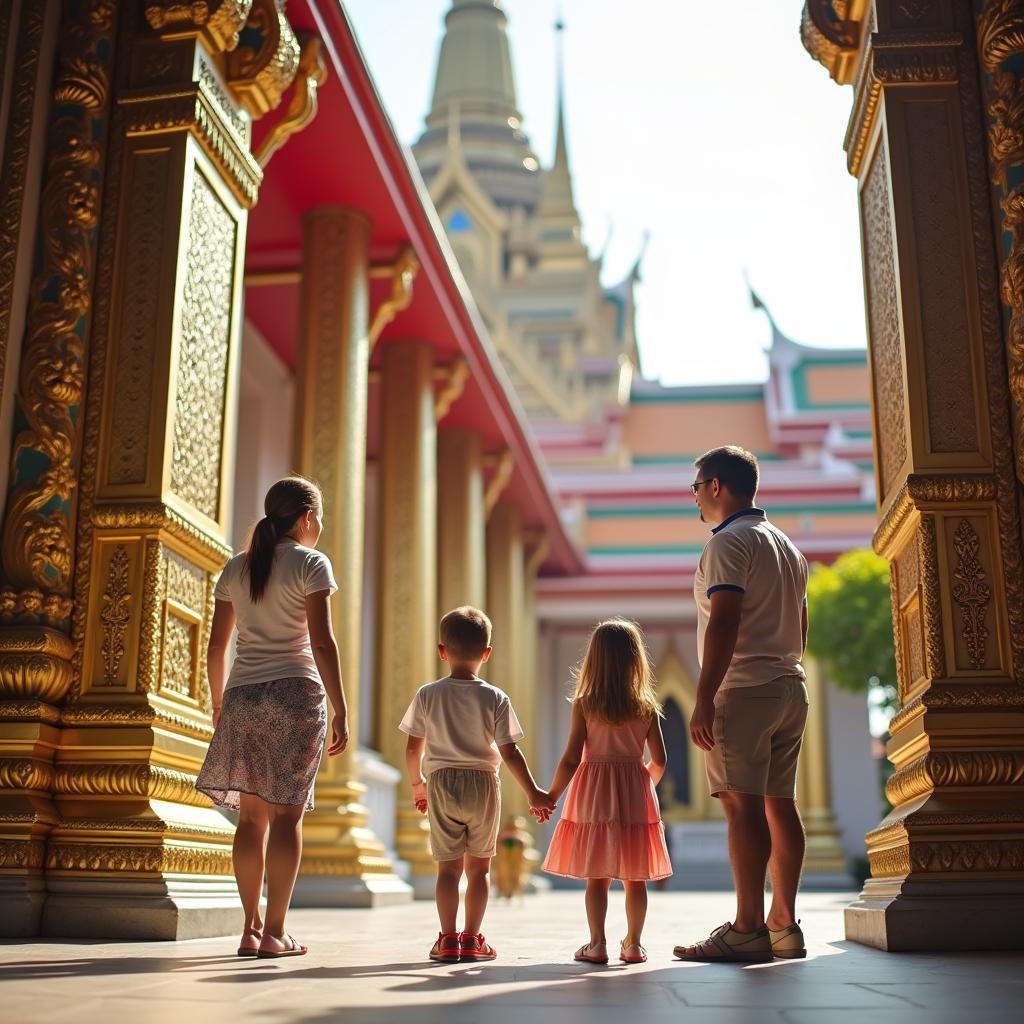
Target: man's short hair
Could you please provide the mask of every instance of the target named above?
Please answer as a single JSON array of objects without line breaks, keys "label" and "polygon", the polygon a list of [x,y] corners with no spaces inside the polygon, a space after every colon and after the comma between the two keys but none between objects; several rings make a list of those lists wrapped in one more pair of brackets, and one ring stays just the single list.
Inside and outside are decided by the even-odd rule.
[{"label": "man's short hair", "polygon": [[759,483],[759,467],[756,455],[739,446],[727,445],[710,450],[695,460],[696,469],[703,472],[704,480],[718,479],[721,485],[726,486],[735,497],[751,500],[755,497]]},{"label": "man's short hair", "polygon": [[449,653],[456,657],[465,658],[479,657],[490,644],[492,629],[491,619],[481,610],[467,605],[457,608],[445,614],[441,620],[439,629],[440,641]]}]

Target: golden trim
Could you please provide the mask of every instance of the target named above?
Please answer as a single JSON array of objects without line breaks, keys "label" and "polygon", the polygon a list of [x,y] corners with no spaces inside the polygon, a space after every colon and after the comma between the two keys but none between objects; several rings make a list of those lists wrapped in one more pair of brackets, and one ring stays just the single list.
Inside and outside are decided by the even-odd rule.
[{"label": "golden trim", "polygon": [[447,367],[441,368],[444,384],[435,399],[435,419],[438,423],[447,415],[453,405],[464,392],[466,384],[470,377],[469,367],[467,361],[460,357]]},{"label": "golden trim", "polygon": [[484,498],[485,519],[489,519],[494,509],[511,480],[515,469],[515,459],[510,449],[505,449],[499,456],[484,456],[483,464],[494,464],[494,471],[486,486]]},{"label": "golden trim", "polygon": [[209,798],[195,789],[196,775],[152,764],[131,764],[59,763],[56,768],[53,792],[59,796],[134,796],[170,801],[204,807],[212,806]]},{"label": "golden trim", "polygon": [[308,37],[302,44],[295,90],[284,117],[273,127],[258,147],[254,155],[261,168],[265,169],[271,158],[287,141],[290,137],[307,127],[315,117],[318,109],[318,88],[326,82],[328,76],[327,67],[321,52],[321,40],[316,37]]},{"label": "golden trim", "polygon": [[408,308],[412,301],[414,281],[420,268],[420,263],[411,246],[405,246],[392,264],[385,266],[376,266],[371,269],[370,277],[387,276],[391,278],[391,287],[389,297],[380,304],[373,316],[369,333],[370,347],[373,348],[387,325],[401,312]]},{"label": "golden trim", "polygon": [[212,52],[231,51],[238,45],[239,33],[249,15],[253,0],[148,0],[145,7],[145,16],[151,28],[160,33],[162,38],[169,40],[190,36],[200,36]]},{"label": "golden trim", "polygon": [[[300,65],[300,47],[294,32],[284,13],[284,0],[254,0],[245,25],[249,33],[227,57],[227,76],[229,86],[244,107],[255,117],[261,116],[278,106],[285,92],[293,82]],[[253,49],[246,41],[251,35],[260,38],[259,48]]]},{"label": "golden trim", "polygon": [[134,877],[146,874],[227,875],[233,874],[231,848],[167,845],[127,845],[107,843],[67,843],[51,839],[47,847],[45,867],[48,873],[100,872],[129,873]]}]

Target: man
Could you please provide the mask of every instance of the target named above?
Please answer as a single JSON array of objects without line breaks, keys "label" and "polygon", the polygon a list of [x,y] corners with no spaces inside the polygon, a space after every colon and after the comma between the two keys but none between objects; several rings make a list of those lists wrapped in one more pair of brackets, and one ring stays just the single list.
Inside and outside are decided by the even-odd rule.
[{"label": "man", "polygon": [[[673,949],[678,958],[689,961],[766,962],[776,957],[793,958],[806,956],[802,933],[795,919],[795,902],[804,853],[804,830],[795,803],[796,766],[807,714],[807,694],[801,662],[807,637],[807,560],[754,502],[760,477],[756,456],[737,446],[715,448],[696,460],[696,476],[691,486],[702,521],[714,527],[696,571],[694,588],[698,614],[698,652],[701,668],[695,709],[690,722],[691,740],[704,750],[711,794],[721,800],[728,824],[729,852],[737,896],[736,917],[701,942]],[[767,918],[764,914],[764,880],[770,866],[773,899]]]}]

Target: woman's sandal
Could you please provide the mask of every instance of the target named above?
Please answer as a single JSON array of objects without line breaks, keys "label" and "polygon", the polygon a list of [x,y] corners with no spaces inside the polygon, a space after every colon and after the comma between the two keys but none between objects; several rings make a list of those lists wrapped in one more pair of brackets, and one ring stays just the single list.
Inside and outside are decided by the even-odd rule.
[{"label": "woman's sandal", "polygon": [[[237,950],[237,956],[241,958],[253,958],[257,956],[259,947],[262,939],[262,933],[260,929],[252,928],[246,928],[243,933],[241,942]],[[256,939],[254,946],[245,944],[248,939]]]},{"label": "woman's sandal", "polygon": [[[620,961],[627,964],[637,964],[647,962],[647,953],[643,946],[638,943],[627,944],[624,940],[620,945]],[[631,951],[627,955],[627,949]]]},{"label": "woman's sandal", "polygon": [[[578,962],[584,962],[600,964],[607,964],[609,959],[607,953],[606,944],[602,943],[593,944],[589,943],[579,948],[574,955],[574,960]],[[604,955],[594,955],[591,951],[604,949]]]},{"label": "woman's sandal", "polygon": [[271,959],[304,955],[308,952],[308,947],[297,942],[290,934],[285,937],[292,944],[289,948],[278,950],[265,949],[262,944],[256,954],[257,958],[266,959]]}]

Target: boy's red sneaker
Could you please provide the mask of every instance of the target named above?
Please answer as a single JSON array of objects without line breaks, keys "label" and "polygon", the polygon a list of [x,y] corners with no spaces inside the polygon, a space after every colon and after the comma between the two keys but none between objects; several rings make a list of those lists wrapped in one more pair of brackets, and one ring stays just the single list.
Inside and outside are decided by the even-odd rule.
[{"label": "boy's red sneaker", "polygon": [[458,962],[461,955],[461,935],[457,932],[450,933],[440,933],[437,940],[432,947],[428,955],[431,960],[443,962]]},{"label": "boy's red sneaker", "polygon": [[464,931],[459,938],[462,959],[474,961],[494,960],[497,956],[496,950],[487,942],[482,934],[472,934]]}]

